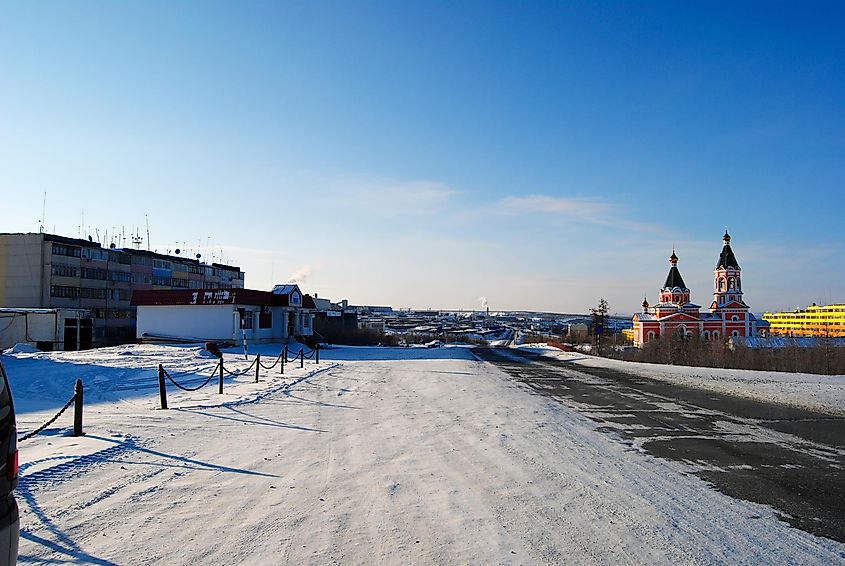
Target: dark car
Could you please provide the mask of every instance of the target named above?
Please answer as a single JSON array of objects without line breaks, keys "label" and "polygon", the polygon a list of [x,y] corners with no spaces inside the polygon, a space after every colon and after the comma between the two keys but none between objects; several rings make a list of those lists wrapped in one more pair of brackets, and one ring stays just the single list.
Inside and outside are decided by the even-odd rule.
[{"label": "dark car", "polygon": [[0,452],[5,458],[0,457],[0,566],[16,564],[18,553],[20,523],[18,505],[13,493],[18,484],[18,457],[16,424],[14,407],[10,388],[4,366],[0,363],[0,427]]}]

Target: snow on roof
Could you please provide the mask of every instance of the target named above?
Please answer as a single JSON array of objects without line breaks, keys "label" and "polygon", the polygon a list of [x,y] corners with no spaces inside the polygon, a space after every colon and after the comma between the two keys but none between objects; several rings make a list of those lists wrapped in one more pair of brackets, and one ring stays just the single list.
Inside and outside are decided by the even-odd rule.
[{"label": "snow on roof", "polygon": [[635,313],[635,315],[640,321],[644,321],[657,320],[657,318],[655,315],[648,313]]},{"label": "snow on roof", "polygon": [[272,293],[278,295],[287,295],[291,293],[295,290],[299,291],[301,295],[301,291],[299,289],[297,284],[278,284],[273,287]]}]

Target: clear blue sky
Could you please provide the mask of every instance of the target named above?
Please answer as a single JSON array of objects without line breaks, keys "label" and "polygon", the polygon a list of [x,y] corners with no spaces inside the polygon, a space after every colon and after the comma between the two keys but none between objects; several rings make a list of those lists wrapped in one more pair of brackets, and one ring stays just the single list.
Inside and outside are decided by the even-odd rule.
[{"label": "clear blue sky", "polygon": [[634,312],[646,292],[652,302],[665,276],[673,244],[694,301],[707,306],[724,226],[729,226],[744,276],[746,299],[755,311],[845,300],[843,197],[845,186],[845,4],[838,2],[610,3],[394,2],[167,2],[0,2],[0,188],[4,213],[1,231],[37,231],[46,190],[46,229],[68,235],[143,228],[148,214],[154,249],[186,248],[240,264],[247,272],[247,287],[267,288],[296,274],[304,290],[336,299],[401,306],[471,308],[485,295],[493,308],[584,311],[605,296],[614,312]]}]

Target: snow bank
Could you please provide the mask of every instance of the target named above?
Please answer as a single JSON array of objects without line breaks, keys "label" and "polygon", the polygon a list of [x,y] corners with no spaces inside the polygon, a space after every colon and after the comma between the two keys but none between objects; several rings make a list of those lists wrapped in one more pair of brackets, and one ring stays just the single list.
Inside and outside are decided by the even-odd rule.
[{"label": "snow bank", "polygon": [[533,344],[529,346],[519,346],[521,350],[529,351],[578,365],[593,367],[604,367],[644,377],[741,397],[839,415],[845,415],[845,375],[831,376],[810,374],[680,366],[621,361],[567,352],[542,344]]}]

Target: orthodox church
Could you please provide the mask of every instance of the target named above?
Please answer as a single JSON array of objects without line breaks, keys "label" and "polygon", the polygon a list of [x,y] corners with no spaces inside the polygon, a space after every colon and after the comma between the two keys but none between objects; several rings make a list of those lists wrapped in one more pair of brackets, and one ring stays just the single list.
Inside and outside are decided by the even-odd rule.
[{"label": "orthodox church", "polygon": [[714,272],[714,297],[708,312],[701,312],[701,307],[690,300],[690,289],[686,287],[678,267],[678,258],[673,250],[669,260],[671,266],[656,305],[650,306],[646,299],[642,304],[643,312],[633,315],[634,345],[640,347],[656,337],[681,333],[686,337],[696,333],[705,341],[755,336],[768,325],[749,312],[750,307],[744,302],[741,281],[741,270],[730,244],[731,238],[726,229],[723,239],[724,244]]}]

